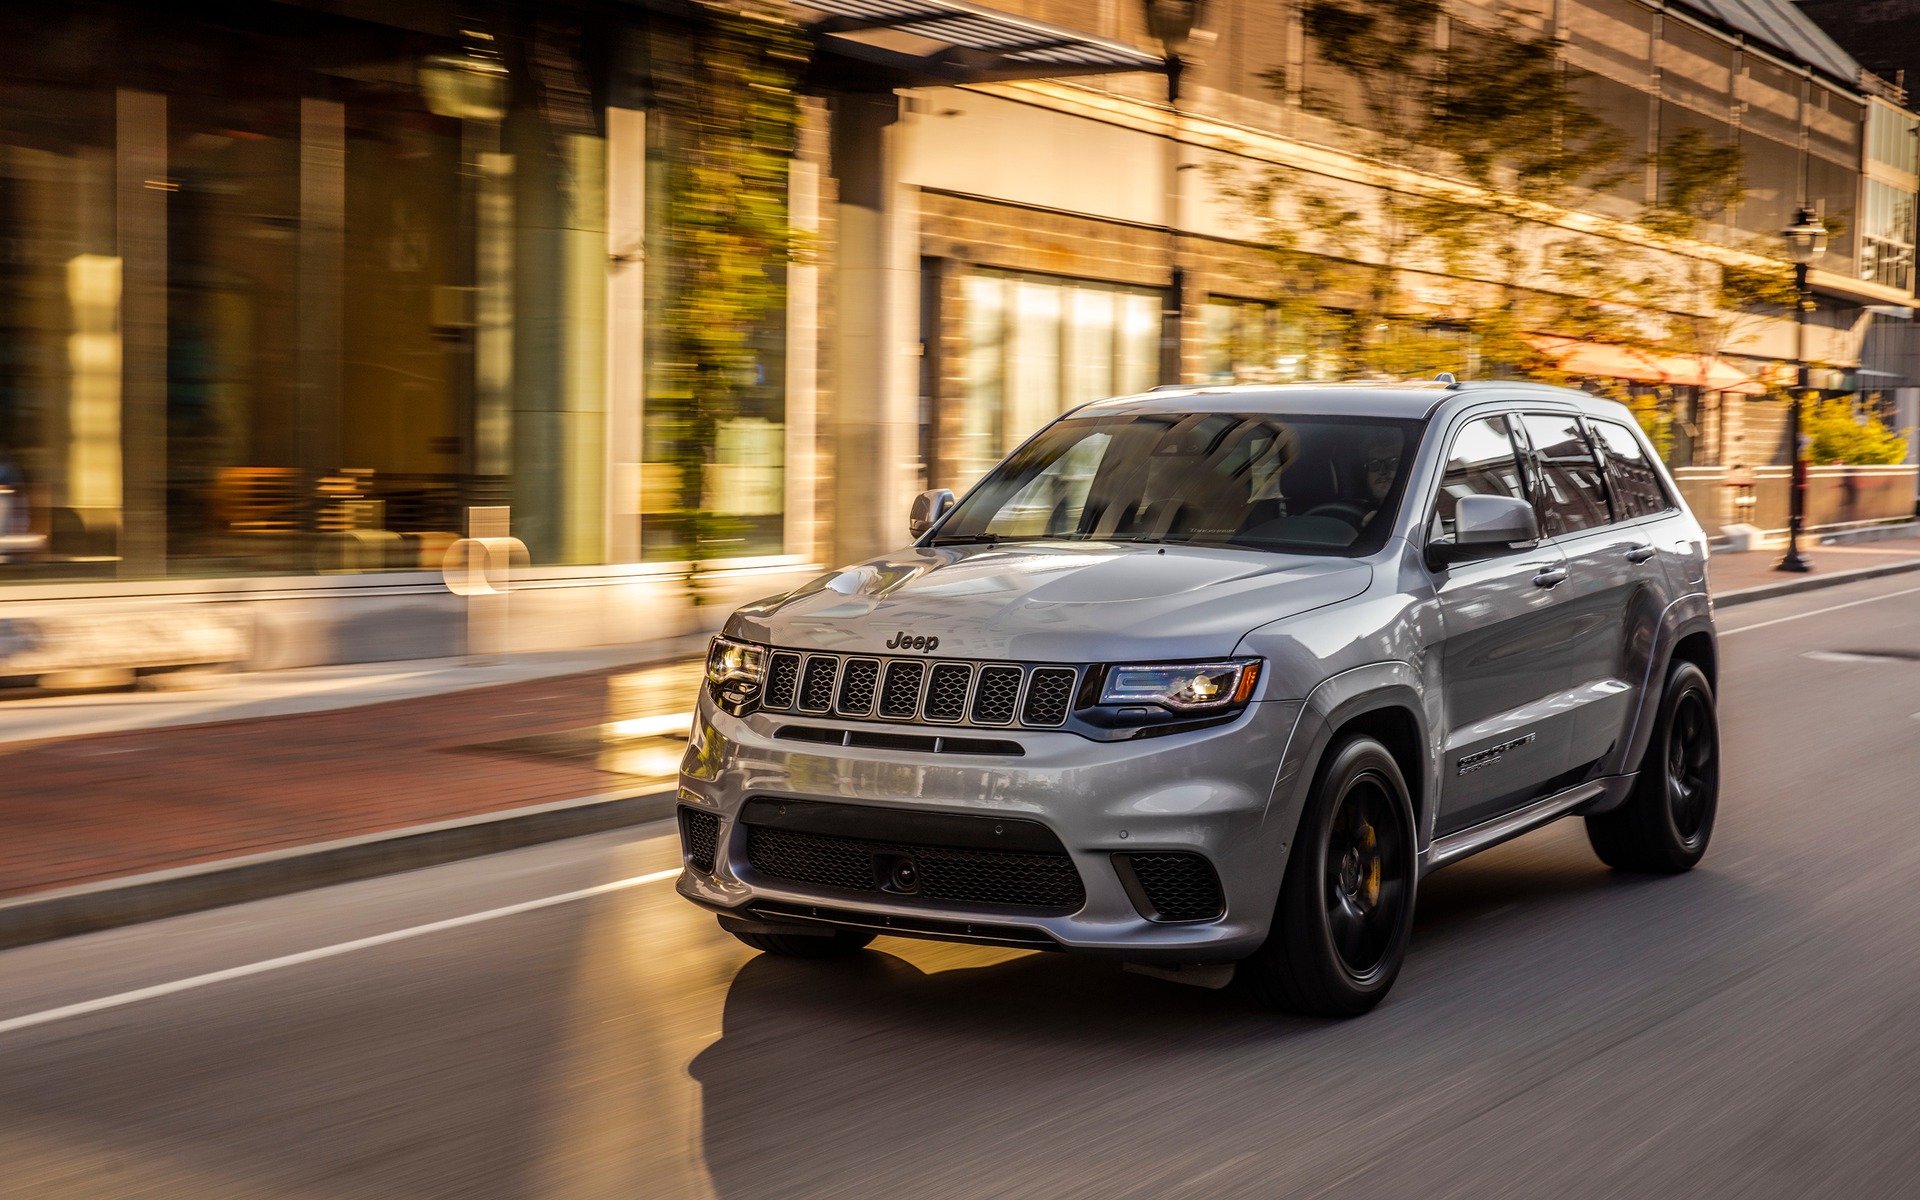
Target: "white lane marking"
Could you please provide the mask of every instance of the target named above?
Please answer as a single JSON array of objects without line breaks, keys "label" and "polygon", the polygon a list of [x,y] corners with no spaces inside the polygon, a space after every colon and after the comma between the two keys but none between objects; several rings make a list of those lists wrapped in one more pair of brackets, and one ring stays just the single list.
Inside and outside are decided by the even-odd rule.
[{"label": "white lane marking", "polygon": [[1920,593],[1920,588],[1911,588],[1904,590],[1871,597],[1744,626],[1729,630],[1721,630],[1719,634],[1722,637],[1775,625],[1786,622],[1824,614],[1882,600]]},{"label": "white lane marking", "polygon": [[676,877],[681,871],[677,868],[619,880],[586,888],[344,942],[15,1017],[0,1020],[0,1034],[103,1011],[196,988],[242,978],[422,936],[567,903]]}]

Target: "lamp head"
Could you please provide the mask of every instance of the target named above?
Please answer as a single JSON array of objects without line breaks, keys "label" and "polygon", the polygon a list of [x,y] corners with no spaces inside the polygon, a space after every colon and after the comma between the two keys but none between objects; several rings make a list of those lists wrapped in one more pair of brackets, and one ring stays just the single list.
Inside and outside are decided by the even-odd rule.
[{"label": "lamp head", "polygon": [[1176,58],[1182,53],[1192,33],[1204,15],[1206,0],[1143,0],[1149,33],[1160,42],[1167,58]]},{"label": "lamp head", "polygon": [[1820,217],[1810,208],[1803,207],[1798,212],[1795,223],[1782,231],[1791,260],[1797,264],[1810,264],[1819,259],[1827,250],[1828,232]]}]

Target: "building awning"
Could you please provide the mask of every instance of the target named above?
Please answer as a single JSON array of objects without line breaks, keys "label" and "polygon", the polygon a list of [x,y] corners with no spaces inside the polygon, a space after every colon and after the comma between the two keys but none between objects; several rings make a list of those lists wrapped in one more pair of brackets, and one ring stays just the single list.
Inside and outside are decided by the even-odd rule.
[{"label": "building awning", "polygon": [[822,14],[812,28],[821,53],[853,59],[883,71],[892,86],[919,86],[1165,70],[1164,59],[1124,43],[956,0],[800,0],[800,7]]},{"label": "building awning", "polygon": [[1753,396],[1765,395],[1765,385],[1723,360],[1708,355],[1662,355],[1629,347],[1547,335],[1530,335],[1525,339],[1556,362],[1560,369],[1574,375],[1617,378],[1640,382],[1700,387],[1705,390],[1731,392]]}]

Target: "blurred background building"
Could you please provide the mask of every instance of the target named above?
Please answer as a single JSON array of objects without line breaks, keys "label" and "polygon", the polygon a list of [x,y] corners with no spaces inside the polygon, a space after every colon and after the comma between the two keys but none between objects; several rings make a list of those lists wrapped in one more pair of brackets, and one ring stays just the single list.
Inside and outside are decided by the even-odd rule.
[{"label": "blurred background building", "polygon": [[[683,201],[702,161],[710,9],[693,3],[242,0],[157,6],[98,1],[4,8],[0,102],[0,615],[112,612],[170,597],[245,609],[257,666],[455,654],[466,628],[438,573],[472,506],[505,506],[531,557],[515,600],[524,648],[636,641],[699,626],[702,604],[767,592],[903,541],[909,498],[925,486],[963,489],[1040,424],[1075,403],[1166,382],[1311,379],[1350,371],[1352,349],[1418,335],[1417,367],[1473,374],[1513,369],[1470,318],[1495,292],[1533,289],[1590,316],[1646,309],[1544,274],[1502,278],[1430,248],[1384,264],[1398,305],[1380,334],[1354,328],[1367,299],[1335,272],[1320,291],[1296,285],[1314,262],[1379,269],[1380,244],[1283,227],[1310,197],[1377,225],[1386,196],[1460,197],[1463,173],[1382,160],[1376,110],[1323,38],[1326,0],[839,0],[763,6],[789,33],[764,58],[792,69],[791,130],[775,139],[783,187],[741,198],[798,239],[741,264],[757,297],[715,403],[688,364],[713,224]],[[1600,338],[1584,323],[1521,330],[1537,367],[1639,400],[1709,525],[1730,516],[1728,471],[1757,472],[1784,512],[1785,401],[1795,350],[1790,306],[1717,312],[1721,271],[1777,269],[1781,231],[1805,204],[1832,229],[1810,319],[1815,388],[1908,429],[1915,423],[1915,116],[1898,81],[1873,74],[1787,0],[1451,0],[1372,6],[1411,20],[1417,61],[1495,36],[1548,39],[1571,92],[1618,137],[1620,170],[1524,212],[1528,228],[1672,284],[1671,313],[1623,319],[1646,336]],[[1694,147],[1738,148],[1739,192],[1675,231],[1643,223],[1674,194],[1675,137]],[[1815,524],[1912,513],[1912,467],[1853,471],[1846,504]],[[1290,173],[1294,207],[1256,211],[1244,182],[1276,166]],[[1674,342],[1668,325],[1716,321],[1713,334]]]}]

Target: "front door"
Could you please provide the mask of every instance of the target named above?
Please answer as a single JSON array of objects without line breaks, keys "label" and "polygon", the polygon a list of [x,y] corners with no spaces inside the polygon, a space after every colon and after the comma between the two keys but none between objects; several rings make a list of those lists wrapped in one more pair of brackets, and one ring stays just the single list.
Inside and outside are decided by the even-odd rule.
[{"label": "front door", "polygon": [[[1570,727],[1558,707],[1573,682],[1572,651],[1565,587],[1567,563],[1559,548],[1544,545],[1497,550],[1446,565],[1434,577],[1443,629],[1438,676],[1444,683],[1445,744],[1436,832],[1443,835],[1475,824],[1531,800],[1543,783],[1566,770]],[[1429,527],[1429,540],[1450,540],[1454,507],[1461,495],[1486,494],[1528,498],[1522,447],[1505,416],[1472,419],[1455,433]]]}]

